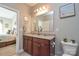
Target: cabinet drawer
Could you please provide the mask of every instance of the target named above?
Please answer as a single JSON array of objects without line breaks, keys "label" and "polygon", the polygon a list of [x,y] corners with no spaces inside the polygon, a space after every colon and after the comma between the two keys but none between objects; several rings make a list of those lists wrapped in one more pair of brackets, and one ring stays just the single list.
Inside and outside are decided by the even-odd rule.
[{"label": "cabinet drawer", "polygon": [[36,42],[40,43],[41,45],[41,43],[44,44],[49,45],[50,43],[50,41],[45,39],[37,38],[33,38],[33,41]]},{"label": "cabinet drawer", "polygon": [[40,39],[40,43],[43,45],[49,45],[50,43],[50,41],[45,39]]},{"label": "cabinet drawer", "polygon": [[41,41],[37,38],[33,38],[34,43],[35,42],[39,42],[38,43]]},{"label": "cabinet drawer", "polygon": [[23,36],[23,39],[32,39],[32,37],[28,36]]},{"label": "cabinet drawer", "polygon": [[26,39],[28,39],[32,40],[32,37],[26,36]]}]

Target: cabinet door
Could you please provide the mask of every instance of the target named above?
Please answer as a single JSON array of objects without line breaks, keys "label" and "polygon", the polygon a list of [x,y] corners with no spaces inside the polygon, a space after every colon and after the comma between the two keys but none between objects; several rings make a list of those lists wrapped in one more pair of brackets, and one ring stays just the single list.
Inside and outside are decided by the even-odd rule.
[{"label": "cabinet door", "polygon": [[40,43],[41,49],[40,47],[41,53],[40,55],[43,56],[49,56],[50,54],[50,41],[45,39],[40,39]]},{"label": "cabinet door", "polygon": [[30,54],[32,54],[32,37],[24,36],[23,45],[24,51]]},{"label": "cabinet door", "polygon": [[27,51],[27,40],[25,36],[23,36],[23,47],[24,51],[28,52]]},{"label": "cabinet door", "polygon": [[30,54],[32,54],[32,39],[28,39],[27,42],[27,52]]},{"label": "cabinet door", "polygon": [[40,54],[40,44],[35,42],[33,42],[33,56],[39,56]]},{"label": "cabinet door", "polygon": [[43,56],[49,56],[50,54],[50,46],[49,45],[41,44],[41,49],[40,47],[41,53],[40,55]]}]

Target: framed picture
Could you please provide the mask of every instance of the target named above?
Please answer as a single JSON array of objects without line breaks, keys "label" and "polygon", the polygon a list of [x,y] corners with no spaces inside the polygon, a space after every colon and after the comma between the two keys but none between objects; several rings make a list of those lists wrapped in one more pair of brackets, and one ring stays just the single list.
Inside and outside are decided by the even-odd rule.
[{"label": "framed picture", "polygon": [[60,18],[64,18],[68,17],[75,16],[75,4],[74,3],[70,3],[62,6],[61,5],[59,11],[60,13],[59,12]]}]

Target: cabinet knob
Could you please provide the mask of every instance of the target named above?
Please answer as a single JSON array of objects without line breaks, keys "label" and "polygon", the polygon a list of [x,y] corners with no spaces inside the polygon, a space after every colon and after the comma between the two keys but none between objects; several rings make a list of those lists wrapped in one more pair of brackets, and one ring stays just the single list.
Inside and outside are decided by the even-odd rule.
[{"label": "cabinet knob", "polygon": [[52,47],[55,47],[55,43],[54,41]]}]

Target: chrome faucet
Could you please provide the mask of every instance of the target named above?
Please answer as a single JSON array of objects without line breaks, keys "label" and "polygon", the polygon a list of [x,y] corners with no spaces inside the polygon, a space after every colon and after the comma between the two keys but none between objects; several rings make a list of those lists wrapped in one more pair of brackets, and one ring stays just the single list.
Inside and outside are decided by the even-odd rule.
[{"label": "chrome faucet", "polygon": [[38,27],[38,34],[39,36],[41,31],[42,33],[42,27],[40,27],[42,26]]}]

